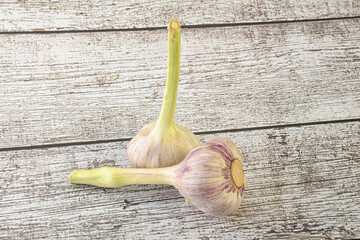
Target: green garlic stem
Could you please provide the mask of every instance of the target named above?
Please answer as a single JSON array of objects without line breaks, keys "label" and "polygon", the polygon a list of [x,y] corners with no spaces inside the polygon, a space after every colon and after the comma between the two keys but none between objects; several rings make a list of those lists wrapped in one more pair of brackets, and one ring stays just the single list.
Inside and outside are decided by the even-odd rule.
[{"label": "green garlic stem", "polygon": [[125,168],[105,167],[100,168],[87,170],[79,169],[75,170],[70,174],[69,179],[69,183],[80,184],[85,184],[92,185],[100,187],[109,188],[116,188],[128,185],[141,184],[160,184],[173,185],[174,187],[175,181],[175,167],[159,168]]},{"label": "green garlic stem", "polygon": [[180,64],[180,52],[181,32],[180,23],[178,19],[173,18],[170,21],[168,28],[168,64],[166,86],[166,90],[164,96],[161,112],[159,117],[157,121],[156,129],[161,129],[167,131],[174,123],[174,118],[175,108],[177,97],[177,93],[179,80]]}]

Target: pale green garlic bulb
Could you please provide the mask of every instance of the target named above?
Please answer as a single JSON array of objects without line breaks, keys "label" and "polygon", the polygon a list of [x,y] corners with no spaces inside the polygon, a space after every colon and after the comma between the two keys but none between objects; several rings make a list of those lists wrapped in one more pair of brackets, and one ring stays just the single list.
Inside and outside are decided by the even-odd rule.
[{"label": "pale green garlic bulb", "polygon": [[175,124],[174,117],[179,79],[180,63],[180,51],[181,31],[179,19],[171,19],[168,28],[168,68],[166,86],[166,90],[164,96],[163,103],[160,115],[156,122],[150,123],[144,126],[136,136],[129,142],[127,149],[127,155],[130,162],[133,167],[154,168],[172,166],[182,161],[190,151],[200,145],[199,139],[187,128]]},{"label": "pale green garlic bulb", "polygon": [[171,185],[177,188],[182,196],[190,203],[209,215],[216,216],[221,216],[234,214],[237,210],[243,198],[247,181],[243,171],[243,159],[242,155],[233,142],[226,138],[215,138],[200,146],[189,153],[185,159],[179,164],[171,167],[161,168],[118,168],[106,167],[89,170],[74,170],[69,177],[69,182],[77,184],[88,184],[102,187],[113,188],[136,184],[166,184]]}]

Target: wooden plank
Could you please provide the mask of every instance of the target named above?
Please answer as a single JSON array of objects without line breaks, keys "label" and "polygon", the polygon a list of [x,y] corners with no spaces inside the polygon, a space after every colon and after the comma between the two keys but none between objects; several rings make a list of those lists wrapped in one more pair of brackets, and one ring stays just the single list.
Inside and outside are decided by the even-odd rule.
[{"label": "wooden plank", "polygon": [[176,1],[167,1],[163,0],[150,2],[144,1],[106,1],[102,0],[90,1],[37,1],[23,1],[7,0],[0,3],[0,32],[27,31],[46,31],[120,29],[159,27],[167,26],[168,20],[172,17],[178,17],[184,25],[218,24],[279,21],[347,17],[359,16],[360,4],[358,0],[337,0],[333,1],[319,0],[315,3],[309,0],[303,1],[292,0],[254,1],[237,0],[233,1],[218,1],[210,0],[205,2],[188,0]]},{"label": "wooden plank", "polygon": [[[106,238],[147,239],[239,239],[339,239],[360,237],[360,121],[344,123],[316,125],[217,134],[231,138],[245,155],[244,167],[248,180],[248,187],[245,191],[245,199],[238,212],[232,216],[220,218],[206,216],[194,207],[186,204],[178,192],[171,187],[161,186],[131,186],[120,189],[104,189],[88,186],[70,185],[67,181],[68,174],[75,168],[90,168],[104,166],[130,166],[124,154],[127,142],[73,146],[54,148],[10,151],[2,152],[0,156],[0,223],[0,238],[9,239],[28,239],[51,238],[74,239]],[[214,135],[201,135],[203,141],[210,139]]]},{"label": "wooden plank", "polygon": [[[196,132],[203,131],[252,127],[354,118],[360,118],[360,19],[347,20],[267,25],[234,27],[187,29],[183,30],[181,70],[177,107],[175,117],[178,123]],[[167,46],[166,30],[155,31],[19,35],[0,35],[0,42],[0,144],[1,148],[68,142],[105,140],[133,137],[145,123],[155,121],[160,111],[165,82]]]}]

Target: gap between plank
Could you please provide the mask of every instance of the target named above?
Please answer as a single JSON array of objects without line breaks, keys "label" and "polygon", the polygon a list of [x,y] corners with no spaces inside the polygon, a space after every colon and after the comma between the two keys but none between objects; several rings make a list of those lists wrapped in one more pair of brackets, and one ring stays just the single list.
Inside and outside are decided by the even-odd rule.
[{"label": "gap between plank", "polygon": [[[355,118],[353,119],[331,120],[326,121],[308,122],[303,123],[283,124],[263,126],[232,129],[217,130],[203,131],[194,132],[194,134],[199,135],[214,134],[218,133],[239,132],[251,131],[269,129],[281,129],[293,127],[300,127],[312,125],[334,124],[335,123],[359,122],[360,122],[360,118]],[[75,142],[62,143],[46,144],[40,145],[24,146],[14,147],[0,148],[0,152],[7,151],[25,150],[38,149],[53,148],[60,147],[75,146],[95,144],[111,143],[116,142],[130,141],[133,137],[127,137],[123,138],[115,139],[89,141]]]},{"label": "gap between plank", "polygon": [[[258,25],[281,24],[290,23],[313,22],[325,21],[344,20],[359,19],[360,16],[353,16],[349,17],[328,18],[310,19],[288,20],[271,21],[265,22],[253,22],[231,23],[208,24],[188,25],[184,25],[180,27],[185,28],[205,28],[224,27],[245,26]],[[68,33],[81,33],[104,32],[110,32],[133,31],[149,31],[167,29],[166,25],[159,27],[154,27],[132,28],[108,29],[104,29],[82,30],[55,30],[43,31],[45,30],[39,31],[18,31],[0,32],[0,36],[2,34],[45,34]]]}]

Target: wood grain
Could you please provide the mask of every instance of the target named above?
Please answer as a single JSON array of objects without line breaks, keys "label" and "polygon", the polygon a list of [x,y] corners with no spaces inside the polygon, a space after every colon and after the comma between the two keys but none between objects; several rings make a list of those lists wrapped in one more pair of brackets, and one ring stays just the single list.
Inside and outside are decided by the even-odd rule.
[{"label": "wood grain", "polygon": [[[178,123],[196,132],[240,128],[355,118],[360,118],[360,19],[349,20],[215,28],[187,29],[183,30],[181,69],[178,99],[175,117]],[[154,31],[20,35],[0,35],[0,42],[0,126],[0,148],[70,142],[76,142],[128,138],[134,136],[142,126],[149,122],[155,121],[160,111],[164,88],[166,71],[166,30]]]},{"label": "wood grain", "polygon": [[[245,158],[244,165],[245,173],[248,179],[248,187],[245,192],[245,199],[238,212],[233,216],[218,218],[207,216],[192,206],[187,205],[179,193],[172,187],[157,185],[129,186],[121,189],[105,189],[88,186],[70,185],[67,181],[68,173],[77,168],[92,168],[104,166],[115,166],[130,167],[125,155],[126,142],[74,146],[68,147],[11,151],[3,152],[0,156],[0,239],[38,239],[42,238],[87,239],[91,238],[104,239],[124,238],[129,239],[224,239],[265,239],[338,239],[360,237],[360,121],[354,122],[261,130],[216,134],[232,139],[243,153]],[[211,139],[214,135],[201,135],[202,142]]]},{"label": "wood grain", "polygon": [[239,0],[227,1],[192,1],[188,0],[178,1],[142,1],[138,0],[126,1],[107,1],[101,0],[89,1],[62,1],[28,0],[24,1],[6,0],[0,2],[0,32],[29,31],[55,31],[78,30],[125,29],[156,27],[162,27],[167,26],[168,21],[172,16],[180,19],[184,25],[193,25],[239,23],[296,20],[330,18],[348,17],[359,16],[360,8],[360,2],[356,0],[336,0],[332,1],[320,0],[315,3],[309,0],[303,1],[292,0],[256,1]]}]

